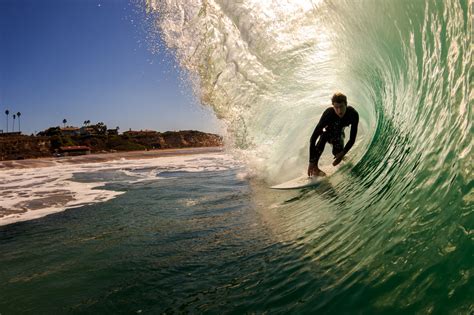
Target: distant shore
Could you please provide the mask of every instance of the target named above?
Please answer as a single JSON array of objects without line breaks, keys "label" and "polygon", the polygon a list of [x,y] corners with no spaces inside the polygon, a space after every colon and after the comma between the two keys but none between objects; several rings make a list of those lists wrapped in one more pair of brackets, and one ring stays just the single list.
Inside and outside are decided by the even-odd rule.
[{"label": "distant shore", "polygon": [[0,161],[0,170],[17,169],[28,168],[47,167],[55,166],[59,164],[71,164],[94,163],[100,163],[109,161],[122,159],[131,160],[146,159],[157,158],[167,156],[184,155],[201,154],[208,153],[223,152],[223,147],[195,147],[193,148],[161,149],[137,151],[127,151],[108,153],[99,153],[86,155],[63,157],[44,157],[32,159],[18,160],[12,160]]},{"label": "distant shore", "polygon": [[35,135],[26,136],[18,132],[0,133],[0,161],[32,159],[36,158],[85,155],[110,152],[125,152],[164,149],[178,149],[223,146],[223,136],[194,130],[185,130],[160,132],[152,130],[128,131],[118,134],[118,130],[108,130],[105,125],[98,124],[83,128],[74,127],[52,127]]}]

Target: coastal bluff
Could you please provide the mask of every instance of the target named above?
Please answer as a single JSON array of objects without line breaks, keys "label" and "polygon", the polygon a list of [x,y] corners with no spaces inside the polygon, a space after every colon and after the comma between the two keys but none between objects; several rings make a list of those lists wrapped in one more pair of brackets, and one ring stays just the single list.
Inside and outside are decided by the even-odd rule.
[{"label": "coastal bluff", "polygon": [[215,147],[223,145],[223,141],[221,136],[214,134],[192,130],[159,132],[147,130],[143,131],[128,131],[121,134],[99,134],[71,135],[63,133],[59,130],[55,133],[34,135],[29,136],[18,134],[0,134],[0,160],[10,160],[27,159],[43,157],[60,156],[64,147],[71,147],[76,146],[87,147],[91,153],[121,152],[131,151],[165,149],[207,147]]}]

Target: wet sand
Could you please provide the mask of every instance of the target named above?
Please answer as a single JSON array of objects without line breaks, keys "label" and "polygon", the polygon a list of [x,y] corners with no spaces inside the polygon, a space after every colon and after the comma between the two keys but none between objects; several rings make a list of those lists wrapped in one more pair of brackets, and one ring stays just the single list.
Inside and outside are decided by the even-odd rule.
[{"label": "wet sand", "polygon": [[64,157],[56,157],[32,159],[18,160],[0,161],[0,170],[15,169],[29,168],[48,167],[55,166],[59,164],[71,164],[94,163],[98,163],[121,159],[132,160],[156,158],[166,156],[199,154],[220,152],[224,151],[223,147],[200,147],[196,148],[170,149],[164,149],[144,151],[118,152],[110,153],[92,154],[88,155]]}]

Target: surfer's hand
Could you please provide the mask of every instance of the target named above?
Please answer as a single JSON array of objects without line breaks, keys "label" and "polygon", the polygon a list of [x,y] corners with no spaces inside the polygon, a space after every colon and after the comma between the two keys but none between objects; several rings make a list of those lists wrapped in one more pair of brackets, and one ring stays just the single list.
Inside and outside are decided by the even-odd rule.
[{"label": "surfer's hand", "polygon": [[339,152],[341,153],[336,154],[334,158],[333,165],[334,166],[338,165],[342,160],[345,154],[344,152]]}]

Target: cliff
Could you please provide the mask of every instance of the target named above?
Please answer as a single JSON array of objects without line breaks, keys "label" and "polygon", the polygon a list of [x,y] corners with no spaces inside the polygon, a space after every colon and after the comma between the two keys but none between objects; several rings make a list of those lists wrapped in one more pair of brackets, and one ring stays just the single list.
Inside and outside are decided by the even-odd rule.
[{"label": "cliff", "polygon": [[40,137],[20,135],[15,135],[13,136],[8,136],[0,137],[0,160],[9,160],[18,159],[35,158],[49,156],[51,156],[51,140],[47,137]]},{"label": "cliff", "polygon": [[128,140],[143,146],[149,149],[158,148],[175,148],[198,147],[222,146],[222,138],[217,135],[191,130],[184,130],[186,131],[172,132],[168,131],[163,133],[150,131],[144,132],[124,133],[124,137]]},{"label": "cliff", "polygon": [[184,131],[171,132],[141,131],[132,131],[119,135],[84,135],[70,136],[58,134],[47,136],[0,135],[0,160],[7,160],[22,159],[52,156],[62,146],[88,146],[92,153],[104,152],[144,150],[178,148],[222,146],[222,138],[218,135],[191,130]]}]

